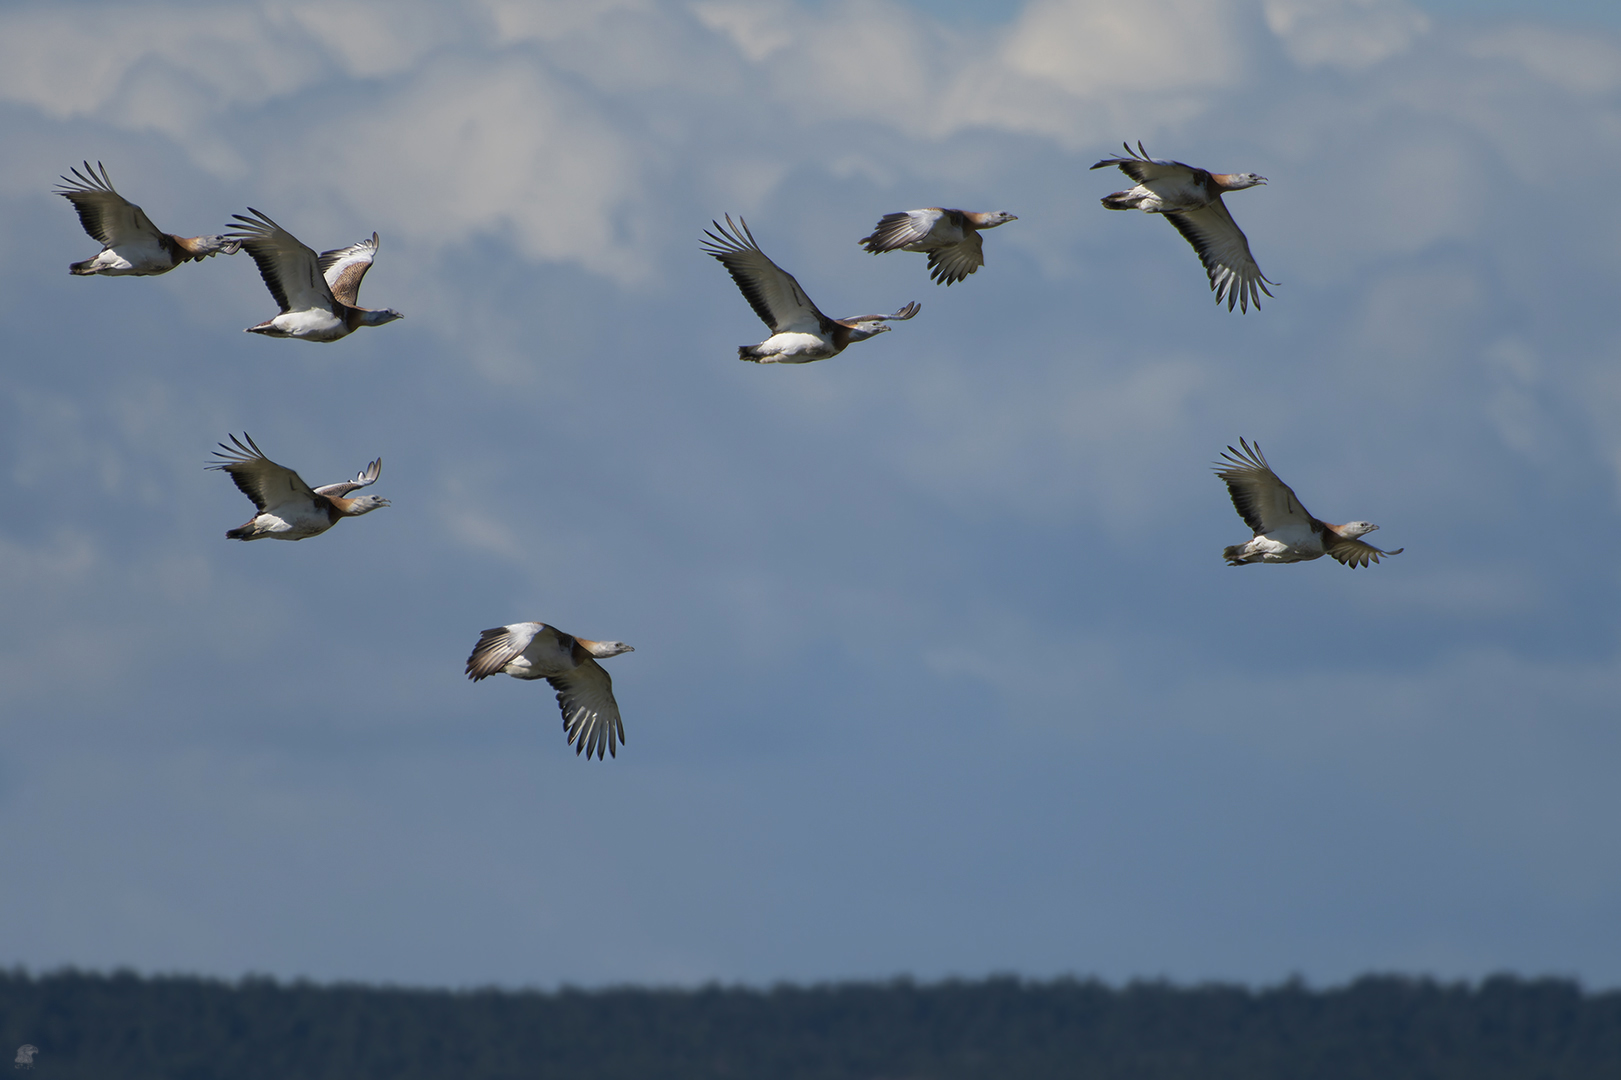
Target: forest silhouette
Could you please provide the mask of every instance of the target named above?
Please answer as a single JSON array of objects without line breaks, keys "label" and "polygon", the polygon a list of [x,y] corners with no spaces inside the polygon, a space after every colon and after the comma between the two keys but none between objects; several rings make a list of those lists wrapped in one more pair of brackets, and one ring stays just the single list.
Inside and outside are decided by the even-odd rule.
[{"label": "forest silhouette", "polygon": [[425,1080],[758,1078],[762,1080],[1045,1078],[1116,1080],[1612,1080],[1621,1075],[1621,991],[1588,992],[1572,981],[1495,976],[1473,984],[1373,975],[1336,988],[1314,989],[1296,981],[1265,988],[1137,982],[1117,987],[1075,979],[1031,981],[1008,977],[924,984],[909,981],[745,988],[455,991],[282,982],[253,976],[234,983],[192,977],[16,971],[0,974],[0,1047],[39,1046],[33,1078],[48,1080]]}]

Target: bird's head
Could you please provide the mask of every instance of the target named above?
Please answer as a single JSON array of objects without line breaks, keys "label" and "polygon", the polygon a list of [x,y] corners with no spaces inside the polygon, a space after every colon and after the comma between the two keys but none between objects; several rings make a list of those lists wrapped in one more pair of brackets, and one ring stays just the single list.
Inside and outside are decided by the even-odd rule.
[{"label": "bird's head", "polygon": [[391,309],[375,309],[365,311],[361,319],[362,325],[373,326],[379,326],[403,318],[403,314]]},{"label": "bird's head", "polygon": [[1365,521],[1353,521],[1340,526],[1338,531],[1341,536],[1350,539],[1355,539],[1378,529],[1378,525]]},{"label": "bird's head", "polygon": [[978,225],[980,229],[991,228],[1009,222],[1018,220],[1017,215],[1004,211],[984,213]]},{"label": "bird's head", "polygon": [[382,507],[391,506],[390,500],[374,495],[367,495],[356,498],[353,502],[350,511],[350,516],[357,516]]},{"label": "bird's head", "polygon": [[633,647],[618,641],[594,641],[576,638],[575,640],[597,659],[606,658],[629,652],[635,651]]},{"label": "bird's head", "polygon": [[240,249],[243,241],[239,238],[222,235],[209,235],[195,238],[194,242],[198,250],[198,254],[203,256],[215,254],[236,254]]},{"label": "bird's head", "polygon": [[1239,190],[1256,186],[1268,184],[1267,178],[1251,173],[1240,173],[1238,174],[1230,174],[1225,185],[1229,190]]},{"label": "bird's head", "polygon": [[854,320],[849,324],[851,332],[850,337],[850,342],[856,342],[864,340],[881,333],[890,331],[892,327],[888,325],[886,321],[879,319]]}]

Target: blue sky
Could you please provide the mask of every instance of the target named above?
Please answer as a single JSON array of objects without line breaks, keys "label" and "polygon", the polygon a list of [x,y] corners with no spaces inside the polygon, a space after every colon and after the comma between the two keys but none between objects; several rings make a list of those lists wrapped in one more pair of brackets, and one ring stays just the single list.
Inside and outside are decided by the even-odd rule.
[{"label": "blue sky", "polygon": [[[1621,524],[1621,337],[1613,318],[1621,210],[1588,180],[1621,167],[1621,35],[1603,8],[1360,3],[1035,0],[990,20],[956,5],[633,0],[545,4],[280,0],[261,4],[19,5],[0,14],[0,632],[0,912],[12,963],[469,985],[1065,973],[1330,982],[1375,969],[1469,976],[1510,969],[1621,985],[1617,573],[1608,540]],[[216,258],[154,279],[72,279],[66,266],[96,252],[53,182],[87,157],[166,229],[213,233],[253,205],[320,250],[383,236],[360,300],[406,318],[322,347],[241,333],[275,308],[247,257]],[[1087,167],[1126,140],[1219,171],[1258,171],[1272,182],[1227,200],[1276,289],[1260,313],[1217,308],[1191,249],[1166,223],[1098,206],[1124,178]],[[545,686],[461,675],[479,630],[529,618],[637,648],[609,662],[629,741],[616,761],[577,760]],[[1372,520],[1403,555],[1378,566],[1223,567],[1218,553],[1247,535],[1208,463],[1239,436],[1256,440],[1314,513]],[[823,364],[754,368],[734,356],[765,331],[699,238],[728,211],[835,316],[923,304],[918,317]],[[385,509],[298,544],[225,541],[252,507],[207,461],[216,442],[242,430],[314,484],[345,479],[380,454]],[[883,213],[927,204],[1011,210],[1020,220],[986,235],[986,268],[949,290],[929,283],[922,255],[867,256],[855,245]]]},{"label": "blue sky", "polygon": [[1531,4],[1523,0],[1423,0],[1416,6],[1436,16],[1488,20],[1512,20],[1522,22],[1549,22],[1574,27],[1582,26],[1615,29],[1621,26],[1621,11],[1605,0],[1550,0]]}]

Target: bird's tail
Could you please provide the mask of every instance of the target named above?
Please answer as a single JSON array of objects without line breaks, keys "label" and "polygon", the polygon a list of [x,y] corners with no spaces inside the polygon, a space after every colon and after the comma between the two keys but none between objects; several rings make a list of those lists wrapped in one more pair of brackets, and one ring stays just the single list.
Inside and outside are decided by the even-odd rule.
[{"label": "bird's tail", "polygon": [[1141,200],[1141,196],[1133,196],[1128,190],[1111,194],[1101,199],[1102,205],[1106,208],[1114,210],[1128,210],[1137,208]]}]

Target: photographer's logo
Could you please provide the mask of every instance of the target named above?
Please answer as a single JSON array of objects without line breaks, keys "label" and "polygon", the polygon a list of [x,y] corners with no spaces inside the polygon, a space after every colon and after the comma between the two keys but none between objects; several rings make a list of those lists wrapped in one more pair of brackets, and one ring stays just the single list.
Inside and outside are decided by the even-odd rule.
[{"label": "photographer's logo", "polygon": [[14,1062],[14,1069],[33,1069],[33,1056],[39,1052],[37,1047],[30,1044],[24,1044],[18,1048]]}]

